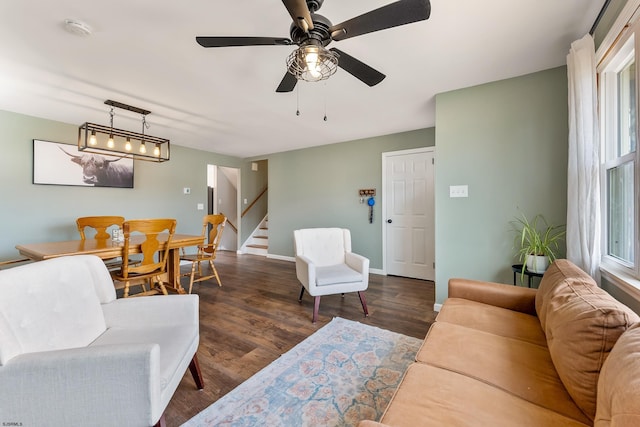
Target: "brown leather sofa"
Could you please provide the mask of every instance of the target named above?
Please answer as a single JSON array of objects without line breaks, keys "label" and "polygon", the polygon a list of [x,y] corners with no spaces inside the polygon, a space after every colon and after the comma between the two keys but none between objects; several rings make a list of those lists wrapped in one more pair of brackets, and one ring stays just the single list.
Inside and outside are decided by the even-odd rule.
[{"label": "brown leather sofa", "polygon": [[640,426],[640,317],[598,287],[588,275],[567,260],[556,260],[545,274],[537,290],[501,284],[453,278],[449,283],[449,296],[428,333],[414,363],[408,369],[380,422],[362,421],[358,427],[406,426]]}]

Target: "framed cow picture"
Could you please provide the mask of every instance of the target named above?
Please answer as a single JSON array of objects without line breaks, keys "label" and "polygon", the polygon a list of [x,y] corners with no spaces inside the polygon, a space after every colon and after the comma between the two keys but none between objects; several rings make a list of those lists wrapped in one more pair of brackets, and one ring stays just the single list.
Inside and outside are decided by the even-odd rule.
[{"label": "framed cow picture", "polygon": [[34,139],[33,144],[33,184],[103,187],[134,188],[134,163],[132,158],[115,156],[107,154],[86,153],[78,150],[78,146]]}]

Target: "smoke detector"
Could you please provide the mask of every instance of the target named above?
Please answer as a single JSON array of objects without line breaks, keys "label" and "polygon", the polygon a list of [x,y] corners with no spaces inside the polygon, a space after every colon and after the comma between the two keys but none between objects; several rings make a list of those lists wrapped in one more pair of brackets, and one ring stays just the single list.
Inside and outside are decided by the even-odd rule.
[{"label": "smoke detector", "polygon": [[89,25],[81,21],[73,19],[65,19],[63,25],[65,30],[72,34],[84,37],[92,34],[92,30]]}]

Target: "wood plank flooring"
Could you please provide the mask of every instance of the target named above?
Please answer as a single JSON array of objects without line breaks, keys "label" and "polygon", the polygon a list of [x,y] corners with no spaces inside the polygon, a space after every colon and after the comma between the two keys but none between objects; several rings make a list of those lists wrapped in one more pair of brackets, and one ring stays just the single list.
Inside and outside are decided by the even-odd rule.
[{"label": "wood plank flooring", "polygon": [[[216,282],[210,280],[194,284],[193,292],[200,295],[200,343],[198,357],[205,383],[205,390],[198,391],[188,369],[165,412],[167,427],[178,426],[204,409],[336,317],[357,321],[423,339],[436,314],[433,310],[435,291],[433,282],[372,274],[366,295],[370,317],[365,318],[356,293],[322,297],[318,321],[315,325],[311,323],[313,300],[306,292],[302,304],[297,303],[301,287],[295,276],[295,263],[251,255],[237,255],[232,252],[220,252],[215,264],[224,286],[219,288]],[[188,288],[188,277],[183,277],[182,284]]]}]

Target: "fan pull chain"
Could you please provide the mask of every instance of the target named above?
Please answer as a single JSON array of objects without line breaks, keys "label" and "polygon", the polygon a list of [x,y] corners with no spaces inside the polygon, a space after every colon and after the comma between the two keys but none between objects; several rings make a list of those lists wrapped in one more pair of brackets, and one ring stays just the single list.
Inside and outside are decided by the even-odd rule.
[{"label": "fan pull chain", "polygon": [[327,121],[327,98],[326,94],[327,90],[326,88],[327,84],[325,80],[324,85],[323,91],[324,97],[324,117],[323,119],[326,123]]},{"label": "fan pull chain", "polygon": [[297,85],[296,88],[297,105],[296,106],[296,116],[300,116],[299,105],[299,85]]}]

